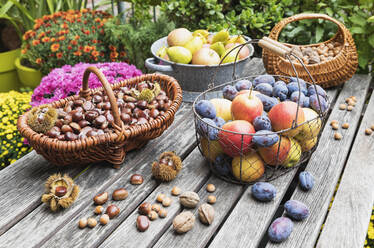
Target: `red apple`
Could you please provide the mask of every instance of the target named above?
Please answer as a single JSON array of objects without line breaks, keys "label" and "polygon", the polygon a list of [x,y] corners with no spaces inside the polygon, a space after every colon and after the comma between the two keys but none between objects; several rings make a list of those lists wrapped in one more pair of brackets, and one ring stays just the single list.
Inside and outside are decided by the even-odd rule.
[{"label": "red apple", "polygon": [[[246,134],[251,134],[255,133],[255,130],[251,123],[243,120],[236,120],[234,121],[228,122],[222,126],[222,130],[232,131],[230,132],[222,131],[220,131],[218,135],[219,137],[219,142],[224,152],[229,156],[233,157],[249,152],[252,138],[252,136]],[[232,134],[231,132],[236,132]],[[238,133],[241,134],[235,134]]]},{"label": "red apple", "polygon": [[[237,96],[239,95],[246,94],[248,97],[251,92],[251,90],[242,90],[240,91],[235,95]],[[253,90],[252,91],[252,95],[256,96],[257,94],[261,94],[260,92]]]},{"label": "red apple", "polygon": [[253,92],[249,94],[242,94],[235,97],[232,102],[231,109],[233,119],[238,120],[245,120],[251,123],[252,123],[254,119],[258,116],[262,116],[261,115],[263,111],[263,105],[260,99],[253,94]]},{"label": "red apple", "polygon": [[[271,121],[272,126],[275,131],[279,131],[291,128],[294,121],[299,125],[305,121],[304,111],[299,107],[297,103],[290,101],[286,101],[277,104],[269,110],[268,116]],[[302,130],[302,126],[297,127],[281,134],[290,137],[292,137],[298,134]],[[296,113],[298,109],[298,116],[296,121]]]},{"label": "red apple", "polygon": [[[284,163],[288,156],[289,152],[291,148],[291,143],[289,138],[287,137],[282,136],[281,139],[280,144],[279,146],[279,141],[273,145],[269,147],[259,147],[258,150],[261,156],[265,162],[269,165],[275,166]],[[278,151],[278,147],[279,149],[279,154]],[[277,156],[278,154],[278,158],[277,160]]]},{"label": "red apple", "polygon": [[207,65],[218,65],[220,62],[220,58],[218,54],[212,49],[208,48],[201,48],[193,54],[192,59],[192,64]]},{"label": "red apple", "polygon": [[[246,45],[240,50],[239,55],[239,59],[241,59],[245,58],[249,56],[250,52],[249,48]],[[228,43],[225,47],[226,50],[228,50],[235,47],[242,44],[237,43]],[[240,48],[241,47],[237,48],[240,49]]]}]

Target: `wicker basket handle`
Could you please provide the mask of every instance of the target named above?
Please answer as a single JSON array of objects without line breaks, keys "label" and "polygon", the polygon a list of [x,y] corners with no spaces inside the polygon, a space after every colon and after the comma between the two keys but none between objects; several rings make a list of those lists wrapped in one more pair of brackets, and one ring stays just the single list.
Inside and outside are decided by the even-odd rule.
[{"label": "wicker basket handle", "polygon": [[80,96],[85,97],[91,94],[91,90],[89,89],[88,82],[89,77],[90,73],[94,73],[98,78],[102,85],[106,93],[109,98],[109,101],[111,105],[111,109],[113,114],[114,119],[114,123],[119,127],[121,127],[122,123],[119,113],[118,108],[117,102],[112,89],[109,83],[104,75],[98,68],[92,66],[88,67],[87,67],[84,73],[83,77],[82,88],[80,92]]},{"label": "wicker basket handle", "polygon": [[340,22],[333,18],[329,16],[324,14],[310,13],[301,13],[303,14],[298,14],[284,19],[276,24],[273,29],[272,32],[271,38],[278,40],[279,35],[283,28],[288,24],[297,21],[307,19],[322,19],[330,21],[334,23],[338,26],[339,30],[343,35],[345,41],[345,26]]}]

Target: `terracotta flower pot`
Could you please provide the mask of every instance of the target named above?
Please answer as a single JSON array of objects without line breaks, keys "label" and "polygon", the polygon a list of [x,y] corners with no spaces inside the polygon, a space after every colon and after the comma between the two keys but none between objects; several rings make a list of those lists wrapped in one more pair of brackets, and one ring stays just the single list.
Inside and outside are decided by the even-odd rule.
[{"label": "terracotta flower pot", "polygon": [[20,82],[25,86],[33,88],[37,87],[40,83],[42,78],[42,73],[38,70],[21,65],[20,61],[20,57],[15,60],[15,65],[17,69],[17,72]]},{"label": "terracotta flower pot", "polygon": [[20,54],[20,49],[16,49],[6,52],[0,53],[0,92],[7,92],[11,90],[18,90],[20,85],[16,70],[15,63],[16,58],[18,58]]}]

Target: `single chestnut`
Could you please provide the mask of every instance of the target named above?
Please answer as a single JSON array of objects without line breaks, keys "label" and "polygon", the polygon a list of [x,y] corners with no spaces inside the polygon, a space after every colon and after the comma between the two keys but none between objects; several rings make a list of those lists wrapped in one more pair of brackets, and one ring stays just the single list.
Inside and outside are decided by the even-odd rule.
[{"label": "single chestnut", "polygon": [[82,106],[83,102],[83,100],[79,99],[75,100],[74,99],[74,103],[73,101],[75,107],[80,106]]},{"label": "single chestnut", "polygon": [[96,195],[93,199],[94,203],[97,205],[103,205],[108,199],[108,192],[103,192],[103,193]]},{"label": "single chestnut", "polygon": [[117,216],[120,212],[120,210],[116,205],[112,204],[113,205],[109,205],[106,210],[106,214],[108,215],[110,219],[112,219]]},{"label": "single chestnut", "polygon": [[138,185],[142,184],[144,179],[143,179],[142,175],[138,174],[133,174],[130,179],[130,183],[134,185]]},{"label": "single chestnut", "polygon": [[153,118],[155,118],[161,113],[155,108],[150,111],[150,116]]},{"label": "single chestnut", "polygon": [[143,215],[141,215],[137,217],[136,223],[137,229],[141,232],[142,232],[146,231],[149,227],[150,222],[148,217]]},{"label": "single chestnut", "polygon": [[71,122],[69,125],[72,129],[74,132],[75,133],[79,134],[79,133],[81,129],[80,125],[79,124],[75,122]]},{"label": "single chestnut", "polygon": [[64,186],[57,186],[55,189],[55,195],[58,197],[63,197],[67,192],[67,188]]},{"label": "single chestnut", "polygon": [[105,102],[103,105],[103,109],[106,110],[110,110],[111,109],[111,105],[110,102]]},{"label": "single chestnut", "polygon": [[85,101],[82,106],[85,111],[89,111],[93,109],[94,108],[94,104],[89,101]]},{"label": "single chestnut", "polygon": [[106,121],[106,120],[105,116],[101,115],[97,116],[99,117],[96,117],[94,121],[93,122],[93,123],[96,127],[101,128],[101,127]]},{"label": "single chestnut", "polygon": [[137,124],[140,124],[138,125],[143,124],[144,124],[148,122],[146,118],[140,117],[137,122]]},{"label": "single chestnut", "polygon": [[92,123],[95,119],[95,118],[99,116],[99,113],[96,111],[90,111],[85,114],[85,119],[90,122]]},{"label": "single chestnut", "polygon": [[56,119],[55,126],[61,128],[64,124],[63,120],[59,119],[57,121]]},{"label": "single chestnut", "polygon": [[69,141],[73,141],[78,139],[78,136],[74,133],[70,132],[66,132],[68,133],[65,133],[65,140]]},{"label": "single chestnut", "polygon": [[128,195],[128,191],[127,190],[123,188],[120,188],[113,191],[112,196],[113,200],[118,201],[126,199]]},{"label": "single chestnut", "polygon": [[147,215],[149,214],[152,209],[152,205],[150,203],[146,202],[142,203],[138,208],[138,210],[139,214],[144,215],[148,216]]},{"label": "single chestnut", "polygon": [[64,124],[70,124],[68,123],[72,122],[72,116],[73,115],[69,114],[65,116],[64,119]]},{"label": "single chestnut", "polygon": [[93,103],[99,103],[103,101],[101,100],[103,100],[101,96],[97,94],[95,94],[92,99]]},{"label": "single chestnut", "polygon": [[78,122],[82,120],[83,120],[84,116],[82,112],[80,111],[75,110],[72,114],[72,119],[74,122]]},{"label": "single chestnut", "polygon": [[126,124],[130,123],[131,121],[131,116],[130,115],[125,113],[121,113],[121,115],[120,116],[122,121]]},{"label": "single chestnut", "polygon": [[83,128],[90,125],[90,123],[86,120],[82,120],[78,122],[79,126],[82,128]]},{"label": "single chestnut", "polygon": [[141,101],[136,102],[136,107],[137,107],[143,110],[146,109],[148,104],[147,101],[143,100],[139,100]]},{"label": "single chestnut", "polygon": [[71,127],[68,125],[63,125],[61,128],[61,130],[63,133],[72,132],[73,131]]}]

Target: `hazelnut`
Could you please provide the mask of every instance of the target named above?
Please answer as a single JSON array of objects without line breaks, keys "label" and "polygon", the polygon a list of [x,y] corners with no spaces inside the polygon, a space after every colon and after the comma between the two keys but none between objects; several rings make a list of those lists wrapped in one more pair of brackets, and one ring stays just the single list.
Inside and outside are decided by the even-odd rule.
[{"label": "hazelnut", "polygon": [[139,185],[143,183],[143,179],[142,175],[138,174],[133,174],[130,179],[131,184],[135,185]]},{"label": "hazelnut", "polygon": [[348,101],[348,105],[351,106],[355,106],[356,104],[356,102],[351,99]]},{"label": "hazelnut", "polygon": [[120,210],[116,205],[112,204],[113,205],[109,205],[106,210],[106,214],[108,215],[110,219],[112,219],[117,216],[120,212]]},{"label": "hazelnut", "polygon": [[108,215],[107,214],[103,214],[100,218],[100,224],[105,225],[109,222],[110,219]]},{"label": "hazelnut", "polygon": [[152,209],[152,207],[150,203],[146,202],[145,202],[141,204],[138,209],[139,214],[144,215],[148,215]]},{"label": "hazelnut", "polygon": [[207,202],[210,204],[214,204],[216,201],[216,197],[213,195],[209,195],[207,199]]},{"label": "hazelnut", "polygon": [[175,196],[177,196],[181,193],[181,189],[179,187],[175,186],[172,188],[171,194]]},{"label": "hazelnut", "polygon": [[55,195],[58,197],[63,197],[67,192],[67,188],[64,186],[57,186],[55,189]]},{"label": "hazelnut", "polygon": [[95,204],[98,205],[103,205],[108,199],[108,192],[104,192],[104,193],[99,194],[94,197],[94,199],[93,199]]},{"label": "hazelnut", "polygon": [[345,102],[348,103],[351,99],[351,97],[349,97],[345,99]]},{"label": "hazelnut", "polygon": [[347,108],[346,104],[340,104],[339,107],[340,110],[345,110]]},{"label": "hazelnut", "polygon": [[358,99],[354,96],[349,97],[354,101],[356,102],[357,100]]},{"label": "hazelnut", "polygon": [[152,204],[151,209],[156,212],[158,213],[160,211],[161,207],[159,204]]},{"label": "hazelnut", "polygon": [[94,228],[97,224],[97,223],[96,219],[92,218],[88,218],[87,220],[87,224],[90,228]]},{"label": "hazelnut", "polygon": [[84,228],[87,226],[87,221],[88,223],[87,218],[83,218],[81,219],[80,219],[78,224],[79,228],[83,229]]},{"label": "hazelnut", "polygon": [[338,124],[340,123],[336,120],[332,120],[330,124],[331,126],[335,123]]},{"label": "hazelnut", "polygon": [[370,128],[374,131],[374,123]]},{"label": "hazelnut", "polygon": [[349,127],[349,123],[343,123],[342,126],[343,129],[348,129]]},{"label": "hazelnut", "polygon": [[128,195],[128,191],[127,190],[123,188],[120,188],[116,190],[112,193],[112,196],[113,200],[117,201],[126,199]]},{"label": "hazelnut", "polygon": [[150,211],[148,215],[148,218],[152,221],[157,219],[158,218],[158,214],[154,211]]},{"label": "hazelnut", "polygon": [[348,106],[347,109],[348,111],[352,111],[354,107],[352,106]]},{"label": "hazelnut", "polygon": [[159,201],[161,204],[164,198],[165,198],[165,194],[161,193],[159,194],[158,195],[156,199],[158,203]]},{"label": "hazelnut", "polygon": [[335,124],[332,124],[332,129],[337,130],[339,129],[339,125],[337,123],[333,123]]},{"label": "hazelnut", "polygon": [[365,134],[367,135],[371,135],[373,131],[371,130],[373,129],[368,128],[366,129],[365,130]]},{"label": "hazelnut", "polygon": [[163,208],[161,208],[158,213],[159,217],[161,218],[165,218],[167,215],[167,211]]},{"label": "hazelnut", "polygon": [[214,192],[216,188],[215,189],[215,185],[211,184],[208,184],[206,188],[207,191],[210,192]]},{"label": "hazelnut", "polygon": [[172,201],[173,200],[169,197],[165,197],[162,202],[162,205],[165,207],[167,207],[171,205]]},{"label": "hazelnut", "polygon": [[334,136],[335,140],[341,140],[342,139],[342,135],[340,133],[336,132],[335,134],[334,132]]},{"label": "hazelnut", "polygon": [[96,207],[94,211],[95,215],[96,213],[97,215],[102,213],[104,209],[104,207],[100,205]]}]

